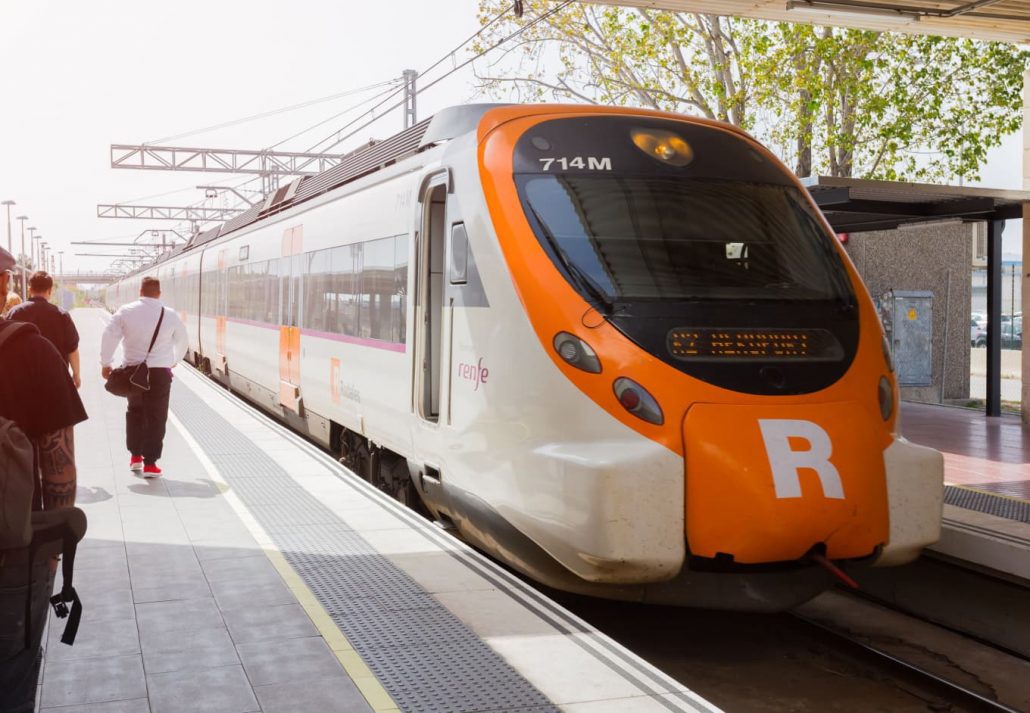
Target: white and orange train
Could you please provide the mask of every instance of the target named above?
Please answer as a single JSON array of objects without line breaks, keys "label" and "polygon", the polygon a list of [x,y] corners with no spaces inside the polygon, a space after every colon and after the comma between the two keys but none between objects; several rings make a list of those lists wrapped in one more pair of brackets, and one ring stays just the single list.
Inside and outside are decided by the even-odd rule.
[{"label": "white and orange train", "polygon": [[640,110],[574,106],[469,105],[446,110],[399,135],[351,155],[336,169],[286,185],[260,205],[110,288],[107,298],[112,309],[134,298],[145,274],[161,278],[165,300],[187,320],[192,361],[237,392],[326,445],[371,482],[453,526],[472,543],[547,586],[605,597],[718,608],[781,609],[829,587],[833,565],[895,565],[910,561],[940,534],[943,467],[941,455],[898,437],[898,394],[890,357],[873,303],[829,226],[800,183],[772,154],[743,132],[722,123]]}]

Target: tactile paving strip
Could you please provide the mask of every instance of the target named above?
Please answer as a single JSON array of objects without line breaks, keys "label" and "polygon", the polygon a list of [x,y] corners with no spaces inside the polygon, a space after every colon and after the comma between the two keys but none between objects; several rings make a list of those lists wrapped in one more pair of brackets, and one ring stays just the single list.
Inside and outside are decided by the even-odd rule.
[{"label": "tactile paving strip", "polygon": [[944,500],[947,504],[1024,523],[1030,524],[1030,502],[963,487],[945,486]]},{"label": "tactile paving strip", "polygon": [[229,484],[265,530],[402,710],[443,712],[494,711],[558,711],[548,700],[456,617],[423,590],[414,580],[375,550],[313,496],[295,483],[280,465],[263,453],[255,451],[253,443],[188,389],[172,389],[172,408]]}]

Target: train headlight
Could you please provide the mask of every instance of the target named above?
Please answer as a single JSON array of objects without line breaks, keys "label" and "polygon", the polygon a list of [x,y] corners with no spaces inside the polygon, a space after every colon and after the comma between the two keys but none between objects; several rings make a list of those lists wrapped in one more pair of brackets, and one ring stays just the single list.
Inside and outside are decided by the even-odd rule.
[{"label": "train headlight", "polygon": [[664,421],[662,410],[655,399],[641,386],[632,380],[624,377],[620,377],[614,381],[613,386],[614,392],[620,403],[626,410],[641,419],[656,425],[662,425]]},{"label": "train headlight", "polygon": [[694,153],[690,145],[681,137],[674,132],[657,129],[633,129],[630,134],[633,142],[640,150],[659,161],[674,166],[682,167],[691,163],[694,157]]},{"label": "train headlight", "polygon": [[882,376],[878,385],[878,398],[881,415],[884,421],[888,421],[894,409],[894,400],[892,384],[887,377]]},{"label": "train headlight", "polygon": [[585,342],[579,338],[567,332],[560,332],[554,337],[553,344],[556,351],[566,363],[579,369],[592,373],[601,373],[602,369],[601,364],[594,350]]}]

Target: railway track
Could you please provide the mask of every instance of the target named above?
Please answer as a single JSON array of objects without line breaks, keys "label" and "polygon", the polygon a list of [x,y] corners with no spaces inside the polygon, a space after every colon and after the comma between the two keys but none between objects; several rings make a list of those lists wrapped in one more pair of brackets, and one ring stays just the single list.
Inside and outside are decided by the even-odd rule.
[{"label": "railway track", "polygon": [[797,613],[790,614],[812,628],[821,635],[834,639],[839,645],[849,647],[857,657],[865,657],[897,672],[898,679],[909,681],[938,695],[941,702],[972,713],[1020,713],[1021,709],[1014,708],[992,699],[911,662],[870,644],[853,635]]}]

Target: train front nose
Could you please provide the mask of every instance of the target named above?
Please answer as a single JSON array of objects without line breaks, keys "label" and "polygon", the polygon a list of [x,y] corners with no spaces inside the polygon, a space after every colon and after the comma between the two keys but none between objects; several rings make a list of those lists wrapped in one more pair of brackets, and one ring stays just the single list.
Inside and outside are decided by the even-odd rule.
[{"label": "train front nose", "polygon": [[847,402],[785,406],[695,404],[684,419],[686,497],[685,507],[686,537],[692,555],[709,558],[730,556],[735,563],[752,564],[798,560],[821,544],[830,559],[860,558],[870,555],[889,538],[889,510],[884,471],[882,424],[859,403]]}]

